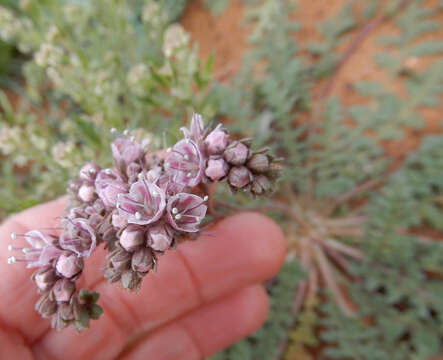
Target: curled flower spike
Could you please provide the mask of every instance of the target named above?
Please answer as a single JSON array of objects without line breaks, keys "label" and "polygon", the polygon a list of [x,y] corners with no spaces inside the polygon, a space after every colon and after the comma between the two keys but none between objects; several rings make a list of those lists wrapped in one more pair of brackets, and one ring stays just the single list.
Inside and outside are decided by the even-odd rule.
[{"label": "curled flower spike", "polygon": [[147,141],[135,142],[127,130],[111,144],[115,167],[104,169],[91,162],[84,165],[79,172],[78,177],[69,183],[70,207],[68,214],[63,220],[60,234],[50,235],[34,230],[22,235],[12,234],[13,240],[20,236],[25,238],[30,247],[21,248],[10,245],[9,250],[17,254],[8,259],[9,264],[25,262],[28,267],[37,268],[31,278],[41,296],[34,308],[44,317],[50,317],[52,326],[59,330],[71,325],[81,331],[88,327],[90,319],[97,319],[102,313],[101,307],[97,304],[98,294],[77,288],[77,281],[83,272],[85,261],[102,242],[109,253],[103,275],[111,282],[119,282],[125,289],[136,290],[140,288],[143,278],[156,269],[163,254],[193,233],[197,233],[206,215],[208,195],[199,196],[206,187],[202,185],[224,181],[233,192],[241,190],[257,197],[270,192],[279,169],[274,158],[267,153],[267,149],[253,151],[248,140],[232,140],[220,124],[213,129],[205,127],[201,115],[193,114],[190,129],[182,128],[184,139],[178,141],[165,152],[166,156],[146,153],[143,148]]}]

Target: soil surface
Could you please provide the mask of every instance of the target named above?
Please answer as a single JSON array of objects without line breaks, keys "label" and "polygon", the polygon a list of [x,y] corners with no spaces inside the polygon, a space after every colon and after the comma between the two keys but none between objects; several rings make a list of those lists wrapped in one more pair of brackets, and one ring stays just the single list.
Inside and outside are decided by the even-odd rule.
[{"label": "soil surface", "polygon": [[[248,30],[243,20],[244,6],[244,1],[238,0],[231,0],[227,9],[221,16],[214,16],[204,5],[202,0],[194,0],[189,4],[181,23],[199,45],[201,57],[205,59],[215,50],[216,56],[214,68],[214,74],[220,81],[226,81],[240,69],[243,55],[248,47]],[[352,84],[362,80],[374,80],[383,82],[387,88],[392,89],[404,97],[405,93],[401,81],[393,81],[385,70],[378,67],[372,57],[383,49],[375,40],[381,35],[393,34],[399,31],[392,21],[386,21],[381,23],[360,42],[357,48],[337,72],[328,92],[328,96],[335,95],[339,97],[344,104],[360,103],[365,100],[352,89]],[[297,10],[291,16],[302,25],[302,29],[294,36],[302,47],[312,41],[319,40],[321,36],[316,29],[317,24],[338,12],[348,0],[299,0]],[[386,153],[400,160],[411,150],[416,149],[424,135],[443,132],[442,108],[424,108],[419,110],[425,119],[425,126],[419,130],[405,129],[407,135],[401,140],[385,142]],[[405,65],[417,70],[425,68],[431,63],[436,60],[435,56],[416,58],[408,58]],[[344,54],[361,28],[357,28],[347,41],[338,50],[339,54]],[[420,41],[432,38],[443,38],[443,30],[422,37]],[[327,85],[327,80],[317,86],[316,93],[321,94]],[[434,6],[438,0],[430,0],[425,2],[425,6]],[[441,13],[438,20],[443,24],[443,13]]]}]

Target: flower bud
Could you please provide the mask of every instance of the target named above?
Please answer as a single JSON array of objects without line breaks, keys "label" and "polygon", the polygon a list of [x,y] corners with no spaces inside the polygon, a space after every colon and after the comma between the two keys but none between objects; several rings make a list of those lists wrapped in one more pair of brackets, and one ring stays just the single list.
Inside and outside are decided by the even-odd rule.
[{"label": "flower bud", "polygon": [[230,170],[228,179],[229,183],[232,187],[240,189],[246,186],[250,183],[251,179],[251,174],[249,170],[244,166],[237,166],[239,167],[234,167]]},{"label": "flower bud", "polygon": [[60,318],[66,321],[73,320],[74,318],[73,308],[72,304],[66,303],[61,303],[59,304],[58,305],[58,309],[57,311]]},{"label": "flower bud", "polygon": [[153,264],[153,257],[151,252],[148,248],[144,247],[136,251],[132,257],[132,261],[131,265],[133,270],[138,272],[145,273],[149,271],[152,268]]},{"label": "flower bud", "polygon": [[141,167],[138,163],[134,162],[132,163],[130,163],[126,168],[126,172],[128,179],[129,183],[133,183],[133,182],[137,181],[139,173],[142,171]]},{"label": "flower bud", "polygon": [[63,277],[67,278],[71,278],[78,274],[83,268],[83,260],[73,253],[68,254],[61,254],[57,261],[56,265],[56,269]]},{"label": "flower bud", "polygon": [[238,142],[233,142],[224,152],[224,157],[227,162],[231,164],[236,166],[241,165],[245,163],[247,159],[249,151],[247,146],[245,144]]},{"label": "flower bud", "polygon": [[220,130],[220,126],[219,126],[215,129],[206,137],[205,142],[209,154],[211,155],[220,153],[224,151],[227,145],[228,139],[228,134],[222,130]]},{"label": "flower bud", "polygon": [[268,156],[264,154],[255,154],[249,159],[247,163],[247,167],[252,171],[257,173],[261,173],[265,172],[270,169],[269,168],[270,163],[269,160]]},{"label": "flower bud", "polygon": [[112,267],[117,270],[125,269],[128,268],[131,260],[131,255],[130,253],[123,250],[119,252],[116,255],[112,256],[111,261]]},{"label": "flower bud", "polygon": [[260,195],[267,192],[271,189],[271,183],[268,178],[264,175],[258,175],[260,176],[255,176],[252,184],[251,191],[256,195]]},{"label": "flower bud", "polygon": [[94,186],[83,184],[80,188],[78,192],[78,196],[82,201],[87,202],[91,202],[95,197],[95,190]]},{"label": "flower bud", "polygon": [[116,228],[122,228],[126,226],[127,225],[127,221],[125,217],[120,215],[118,212],[114,212],[112,216],[112,225]]},{"label": "flower bud", "polygon": [[44,317],[48,317],[54,314],[57,310],[57,303],[54,301],[50,299],[48,294],[45,294],[38,300],[35,306],[36,311],[42,315]]},{"label": "flower bud", "polygon": [[65,279],[58,280],[55,284],[52,291],[53,291],[53,295],[54,299],[58,302],[65,302],[69,301],[76,288],[74,283],[68,279],[64,278]]},{"label": "flower bud", "polygon": [[35,282],[40,291],[48,291],[54,284],[57,279],[57,277],[52,267],[47,267],[39,270],[33,275],[33,279]]},{"label": "flower bud", "polygon": [[135,289],[139,286],[141,279],[137,274],[131,270],[126,270],[128,271],[123,272],[121,276],[121,283],[124,288],[131,290]]},{"label": "flower bud", "polygon": [[148,243],[151,248],[157,251],[166,251],[170,246],[172,242],[172,236],[168,230],[165,225],[155,225],[149,229],[148,238]]},{"label": "flower bud", "polygon": [[226,176],[229,170],[229,166],[224,159],[209,159],[207,165],[205,172],[205,175],[213,181],[216,181],[221,179]]},{"label": "flower bud", "polygon": [[93,163],[86,163],[81,169],[79,175],[80,179],[84,181],[89,183],[93,183],[98,173],[101,169],[99,166]]},{"label": "flower bud", "polygon": [[137,226],[133,226],[129,225],[121,234],[119,240],[121,245],[125,250],[130,251],[134,251],[139,245],[143,244],[144,240],[144,232]]}]

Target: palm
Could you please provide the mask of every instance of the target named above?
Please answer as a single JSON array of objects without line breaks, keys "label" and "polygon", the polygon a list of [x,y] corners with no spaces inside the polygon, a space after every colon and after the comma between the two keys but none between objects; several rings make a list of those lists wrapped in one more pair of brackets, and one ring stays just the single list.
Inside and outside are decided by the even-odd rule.
[{"label": "palm", "polygon": [[[204,358],[257,329],[263,322],[267,312],[267,297],[259,283],[272,275],[279,269],[284,257],[283,237],[277,226],[265,217],[255,214],[242,214],[223,220],[209,235],[202,235],[198,241],[181,244],[177,250],[169,252],[160,259],[158,272],[145,277],[141,290],[137,293],[130,293],[114,285],[109,284],[103,277],[102,268],[105,262],[105,250],[100,248],[88,259],[79,286],[96,290],[102,295],[99,301],[104,310],[104,315],[97,321],[93,321],[90,329],[80,334],[71,328],[57,332],[51,329],[49,320],[40,318],[33,307],[39,295],[29,279],[32,270],[18,265],[7,265],[9,239],[12,232],[23,233],[31,229],[54,227],[65,206],[64,198],[28,210],[7,220],[0,228],[0,294],[0,344],[4,358],[19,359],[107,359],[122,358],[126,359],[187,360]],[[17,239],[15,243],[25,240]]]}]

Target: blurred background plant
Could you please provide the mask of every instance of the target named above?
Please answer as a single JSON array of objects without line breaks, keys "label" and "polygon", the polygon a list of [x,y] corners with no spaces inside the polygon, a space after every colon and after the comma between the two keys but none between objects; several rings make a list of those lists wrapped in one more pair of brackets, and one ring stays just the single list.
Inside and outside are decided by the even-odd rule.
[{"label": "blurred background plant", "polygon": [[[94,159],[103,166],[110,162],[109,145],[112,130],[136,129],[136,136],[149,137],[154,148],[163,146],[195,109],[207,118],[221,120],[240,137],[247,136],[285,158],[285,168],[278,189],[272,199],[252,202],[247,196],[226,204],[225,187],[216,187],[216,202],[222,215],[243,209],[258,209],[277,219],[288,238],[288,261],[278,276],[266,283],[271,299],[271,311],[265,326],[256,334],[215,355],[214,359],[264,360],[285,359],[425,359],[443,353],[443,206],[443,128],[441,118],[443,71],[441,30],[442,2],[415,0],[343,0],[316,25],[314,41],[301,41],[299,34],[305,31],[302,21],[296,20],[306,1],[284,0],[248,0],[241,3],[249,43],[240,71],[232,71],[230,59],[213,71],[214,52],[203,61],[196,43],[178,22],[187,6],[205,16],[212,26],[232,10],[236,0],[207,1],[203,2],[122,0],[23,0],[18,3],[2,0],[0,10],[0,83],[4,90],[0,97],[0,218],[64,193],[67,181],[86,160]],[[377,47],[370,53],[378,72],[350,82],[345,87],[353,101],[341,98],[336,83],[351,58],[355,58],[368,36],[375,36]],[[416,146],[401,152],[391,150],[415,134],[420,134]],[[429,135],[429,113],[438,113]],[[223,33],[234,47],[242,40]],[[197,20],[197,31],[204,32],[203,23]],[[394,31],[378,31],[389,25]]]}]

